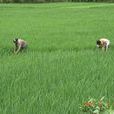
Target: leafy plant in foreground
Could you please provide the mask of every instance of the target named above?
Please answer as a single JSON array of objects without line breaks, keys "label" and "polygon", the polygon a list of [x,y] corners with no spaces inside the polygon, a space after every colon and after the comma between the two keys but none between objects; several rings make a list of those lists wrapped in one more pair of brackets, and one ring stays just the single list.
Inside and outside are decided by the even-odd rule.
[{"label": "leafy plant in foreground", "polygon": [[81,110],[81,111],[92,114],[114,114],[114,112],[112,112],[112,110],[110,108],[110,104],[109,103],[104,101],[104,97],[103,96],[100,100],[96,100],[92,98],[89,98],[89,100],[83,103],[80,108]]}]

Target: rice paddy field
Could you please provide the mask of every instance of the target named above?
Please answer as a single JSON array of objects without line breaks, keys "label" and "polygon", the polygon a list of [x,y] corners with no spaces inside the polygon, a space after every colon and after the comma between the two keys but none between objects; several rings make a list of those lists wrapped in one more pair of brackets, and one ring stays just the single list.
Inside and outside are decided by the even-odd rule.
[{"label": "rice paddy field", "polygon": [[[86,114],[79,109],[80,105],[90,97],[97,99],[99,99],[104,96],[106,100],[107,100],[114,104],[114,4],[106,3],[48,3],[46,4],[0,4],[0,114]],[[28,42],[28,49],[16,55],[13,52],[13,48],[14,46],[12,40],[17,37],[24,39]],[[106,37],[111,41],[111,45],[108,52],[104,52],[96,48],[96,40],[102,37]]]}]

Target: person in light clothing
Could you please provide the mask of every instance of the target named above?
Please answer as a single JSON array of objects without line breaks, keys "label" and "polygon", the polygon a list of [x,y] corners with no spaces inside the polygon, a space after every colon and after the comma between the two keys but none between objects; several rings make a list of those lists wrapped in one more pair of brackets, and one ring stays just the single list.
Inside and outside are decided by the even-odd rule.
[{"label": "person in light clothing", "polygon": [[109,47],[110,43],[110,41],[109,40],[105,38],[102,38],[96,41],[96,43],[97,47],[102,49],[103,50],[107,51]]},{"label": "person in light clothing", "polygon": [[14,45],[15,43],[14,52],[16,54],[20,53],[18,52],[26,48],[27,46],[27,42],[22,39],[16,38],[13,40]]}]

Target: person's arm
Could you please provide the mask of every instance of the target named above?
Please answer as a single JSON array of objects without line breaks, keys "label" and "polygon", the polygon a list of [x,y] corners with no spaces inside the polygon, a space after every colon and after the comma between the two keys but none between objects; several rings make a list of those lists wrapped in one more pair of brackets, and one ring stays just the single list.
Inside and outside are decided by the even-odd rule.
[{"label": "person's arm", "polygon": [[15,52],[15,54],[18,54],[19,50],[20,52],[21,46],[21,44]]}]

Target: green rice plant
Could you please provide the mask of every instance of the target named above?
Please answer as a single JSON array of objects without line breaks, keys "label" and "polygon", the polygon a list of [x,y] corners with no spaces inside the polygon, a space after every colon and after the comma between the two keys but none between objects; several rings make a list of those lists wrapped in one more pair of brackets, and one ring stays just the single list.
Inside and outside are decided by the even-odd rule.
[{"label": "green rice plant", "polygon": [[[108,101],[114,102],[113,96],[114,90],[114,61],[114,45],[113,47],[114,37],[113,31],[114,25],[113,23],[114,19],[114,4],[104,3],[53,3],[47,4],[0,4],[0,114],[84,114],[84,112],[81,112],[79,108],[79,104],[83,103],[89,97],[97,99],[105,96]],[[13,54],[13,44],[12,40],[16,37],[20,37],[28,42],[28,49],[17,55]],[[96,48],[96,40],[102,37],[107,37],[111,41],[111,45],[109,49],[106,53],[101,51]]]}]

